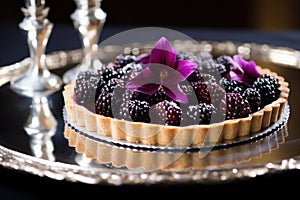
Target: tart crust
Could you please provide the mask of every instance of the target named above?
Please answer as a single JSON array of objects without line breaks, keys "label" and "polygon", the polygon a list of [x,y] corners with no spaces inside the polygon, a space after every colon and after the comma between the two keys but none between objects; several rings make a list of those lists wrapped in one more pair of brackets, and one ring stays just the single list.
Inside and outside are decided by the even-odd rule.
[{"label": "tart crust", "polygon": [[80,105],[76,104],[73,98],[73,94],[75,83],[74,81],[64,87],[63,95],[68,119],[76,126],[83,127],[90,132],[94,132],[99,135],[110,137],[117,140],[123,140],[131,143],[135,143],[147,145],[172,146],[178,146],[182,147],[193,146],[203,146],[204,144],[221,142],[224,140],[230,140],[249,135],[251,133],[258,132],[268,127],[277,121],[282,114],[284,109],[290,92],[288,82],[285,81],[284,77],[280,76],[275,72],[273,72],[269,69],[257,66],[258,70],[261,74],[269,74],[278,78],[279,80],[281,92],[280,97],[260,110],[248,116],[248,117],[223,121],[223,122],[206,125],[193,125],[180,127],[176,126],[167,126],[155,124],[139,122],[134,122],[103,116],[92,112]]}]

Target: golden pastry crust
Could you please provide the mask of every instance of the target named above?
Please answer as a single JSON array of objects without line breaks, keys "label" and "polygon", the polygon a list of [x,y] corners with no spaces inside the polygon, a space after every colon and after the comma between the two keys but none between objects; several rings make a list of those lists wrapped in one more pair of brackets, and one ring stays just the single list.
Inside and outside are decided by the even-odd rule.
[{"label": "golden pastry crust", "polygon": [[284,78],[266,68],[257,67],[260,73],[273,75],[279,79],[281,93],[279,98],[270,104],[267,105],[263,108],[247,117],[243,118],[228,120],[221,122],[207,125],[173,126],[166,126],[155,124],[139,122],[134,122],[107,117],[93,113],[81,105],[76,104],[73,98],[74,82],[65,86],[64,89],[63,94],[68,120],[76,126],[79,127],[84,127],[87,131],[96,133],[100,136],[106,136],[118,140],[147,145],[172,146],[186,147],[189,146],[202,146],[208,143],[218,143],[224,140],[231,140],[239,137],[246,136],[254,132],[258,132],[268,127],[277,121],[283,112],[289,95],[289,85]]}]

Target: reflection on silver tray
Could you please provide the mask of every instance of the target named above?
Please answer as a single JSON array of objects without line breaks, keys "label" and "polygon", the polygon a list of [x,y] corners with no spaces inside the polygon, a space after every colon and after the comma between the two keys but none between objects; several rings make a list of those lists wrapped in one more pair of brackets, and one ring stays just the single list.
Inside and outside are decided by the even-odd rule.
[{"label": "reflection on silver tray", "polygon": [[[97,141],[87,137],[82,137],[82,133],[75,130],[71,126],[66,126],[64,132],[65,137],[69,140],[69,145],[75,147],[78,153],[82,153],[81,157],[89,161],[89,166],[101,167],[101,164],[109,164],[117,170],[122,170],[126,173],[138,172],[139,173],[149,173],[162,171],[167,172],[176,172],[189,170],[193,170],[189,173],[194,174],[198,170],[217,170],[228,168],[236,168],[243,163],[246,163],[253,159],[261,158],[266,154],[270,153],[274,150],[278,149],[280,144],[284,143],[285,139],[288,135],[287,130],[285,126],[276,131],[274,131],[260,139],[243,145],[239,145],[218,150],[200,150],[197,152],[187,152],[182,149],[181,151],[152,151],[136,148],[122,146],[110,143]],[[82,160],[77,163],[81,165],[85,163]]]},{"label": "reflection on silver tray", "polygon": [[[134,171],[122,168],[115,168],[111,163],[113,162],[91,164],[89,159],[85,162],[80,153],[76,156],[81,162],[75,159],[76,164],[62,161],[55,161],[26,154],[20,152],[0,145],[0,164],[5,167],[28,172],[36,175],[49,177],[58,180],[66,180],[94,184],[111,184],[115,185],[126,184],[187,183],[205,183],[231,181],[231,180],[252,178],[260,175],[294,169],[300,169],[300,157],[290,157],[285,159],[259,164],[248,165],[246,160],[242,165],[232,164],[228,166],[222,166],[202,169],[192,166],[192,170],[160,170],[148,172]],[[188,50],[205,51],[215,54],[234,54],[239,53],[245,57],[276,65],[299,69],[300,53],[292,49],[248,43],[239,43],[228,41],[223,42],[203,41],[199,41],[199,45],[193,47],[187,42],[174,41],[174,45]],[[80,62],[82,58],[82,52],[77,49],[72,51],[61,51],[52,53],[47,56],[47,64],[50,69],[57,69]],[[29,65],[29,60],[27,58],[19,62],[9,66],[4,66],[0,68],[0,87],[12,79],[11,78],[24,72]],[[258,140],[248,141],[250,143],[259,141],[264,144],[263,139],[268,138],[271,145],[265,149],[266,153],[272,150],[278,150],[280,144],[284,144],[284,140],[287,134],[287,128],[283,122],[273,133],[268,132],[270,137],[254,138]],[[118,46],[106,46],[99,49],[99,56],[104,62],[112,59],[110,53],[125,48]],[[128,48],[144,48],[143,44],[134,44]],[[260,158],[260,153],[253,151],[252,159],[256,155]],[[248,144],[241,144],[236,146],[244,147]],[[274,138],[279,139],[274,142]]]}]

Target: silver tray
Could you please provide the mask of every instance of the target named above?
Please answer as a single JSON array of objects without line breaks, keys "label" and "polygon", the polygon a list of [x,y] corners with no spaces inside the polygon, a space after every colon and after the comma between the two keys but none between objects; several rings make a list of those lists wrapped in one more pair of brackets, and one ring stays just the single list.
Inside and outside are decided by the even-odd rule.
[{"label": "silver tray", "polygon": [[[268,133],[247,142],[240,142],[228,148],[216,150],[217,154],[224,151],[234,161],[236,154],[229,152],[235,152],[234,148],[243,149],[250,147],[245,153],[248,157],[241,162],[231,162],[223,165],[218,162],[218,157],[214,157],[216,163],[210,161],[210,165],[202,168],[197,168],[158,170],[145,172],[138,170],[131,170],[124,166],[115,167],[112,162],[96,162],[87,158],[82,154],[77,154],[72,147],[69,147],[63,135],[67,124],[63,118],[63,108],[55,111],[60,125],[55,134],[56,139],[47,141],[46,147],[51,150],[51,156],[47,155],[34,154],[31,140],[21,129],[22,117],[12,128],[8,125],[0,134],[0,157],[0,164],[4,167],[26,172],[35,175],[48,177],[58,180],[63,180],[94,184],[120,185],[125,184],[156,184],[161,183],[165,184],[182,183],[199,183],[226,182],[236,180],[248,179],[267,174],[275,174],[288,170],[300,168],[300,134],[296,132],[300,129],[295,115],[289,114],[298,108],[296,107],[300,97],[292,93],[283,119],[266,131]],[[272,46],[264,44],[240,43],[229,41],[220,42],[208,41],[199,41],[199,44],[191,46],[188,42],[177,42],[173,44],[187,50],[211,52],[215,55],[222,54],[241,54],[247,58],[255,60],[258,64],[266,66],[284,76],[290,84],[291,91],[296,91],[300,84],[299,80],[295,79],[299,73],[299,52],[289,48]],[[0,68],[0,90],[13,98],[15,102],[25,102],[23,107],[15,106],[16,112],[26,110],[28,99],[11,94],[8,82],[17,75],[23,73],[28,67],[31,60],[27,58],[17,63]],[[47,64],[51,70],[61,75],[66,70],[76,65],[82,58],[82,53],[79,49],[70,51],[58,51],[47,55]],[[111,53],[122,50],[125,46],[104,46],[99,49],[99,57],[105,62],[112,59]],[[52,101],[52,107],[63,107],[62,99],[60,94],[55,94]],[[6,138],[5,134],[11,134],[26,139],[22,142],[16,142],[16,137]],[[142,49],[146,44],[131,44],[128,48]],[[1,112],[0,117],[5,119],[5,112]],[[116,146],[107,146],[112,149]]]}]

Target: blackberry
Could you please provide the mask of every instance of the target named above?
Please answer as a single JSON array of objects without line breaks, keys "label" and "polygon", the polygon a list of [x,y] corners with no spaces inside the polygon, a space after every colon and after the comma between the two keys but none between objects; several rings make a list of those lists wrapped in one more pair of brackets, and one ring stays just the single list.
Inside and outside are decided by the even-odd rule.
[{"label": "blackberry", "polygon": [[76,78],[76,82],[78,79],[79,81],[86,80],[84,81],[89,81],[90,78],[93,77],[99,78],[100,76],[100,71],[94,71],[89,70],[85,71],[80,71],[77,76]]},{"label": "blackberry", "polygon": [[207,52],[200,52],[197,56],[197,60],[201,62],[207,60],[212,60],[213,58],[212,54],[211,54]]},{"label": "blackberry", "polygon": [[187,76],[187,80],[190,82],[204,82],[215,83],[217,82],[216,78],[212,75],[207,73],[203,73],[198,70],[195,70],[188,78]]},{"label": "blackberry", "polygon": [[130,120],[131,118],[129,112],[129,103],[132,97],[132,93],[134,93],[130,90],[126,89],[122,95],[121,100],[119,112],[120,112],[118,116],[120,117],[120,119]]},{"label": "blackberry", "polygon": [[226,73],[227,75],[228,72],[225,65],[224,65],[220,63],[216,63],[216,67],[218,70],[221,76],[224,77]]},{"label": "blackberry", "polygon": [[187,115],[189,122],[190,125],[195,124],[210,124],[212,112],[213,110],[213,106],[210,104],[204,103],[200,103],[197,105],[191,105],[189,106],[187,111]]},{"label": "blackberry", "polygon": [[122,87],[124,88],[125,86],[124,81],[120,79],[114,78],[111,79],[102,87],[101,92],[105,92],[104,91],[112,93],[117,85],[119,86],[117,87]]},{"label": "blackberry", "polygon": [[133,93],[132,91],[131,98],[129,99],[134,100],[136,100],[145,101],[149,103],[150,101],[150,97],[151,97],[150,95],[135,91]]},{"label": "blackberry", "polygon": [[253,88],[247,88],[242,94],[243,98],[246,99],[249,103],[252,114],[253,113],[259,110],[260,110],[261,100],[261,96],[259,92]]},{"label": "blackberry", "polygon": [[202,73],[202,78],[203,78],[205,82],[212,83],[217,83],[217,82],[216,78],[212,75],[207,73]]},{"label": "blackberry", "polygon": [[224,66],[215,62],[213,59],[208,59],[210,60],[205,60],[199,63],[198,66],[198,70],[203,73],[209,74],[215,78],[216,80],[220,80],[222,77],[221,73],[219,72],[223,70]]},{"label": "blackberry", "polygon": [[222,64],[225,68],[224,73],[222,75],[226,74],[227,72],[228,74],[233,64],[232,63],[232,58],[230,56],[226,55],[222,55],[216,58],[216,62]]},{"label": "blackberry", "polygon": [[156,92],[154,94],[150,95],[149,101],[150,105],[151,106],[158,103],[163,101],[166,100],[170,100],[170,97],[167,96],[163,88],[163,87],[160,86]]},{"label": "blackberry", "polygon": [[84,71],[79,73],[76,80],[74,89],[76,101],[79,105],[83,105],[87,107],[87,108],[91,108],[91,107],[95,102],[95,96],[98,83],[100,79],[99,74],[94,72],[88,71]]},{"label": "blackberry", "polygon": [[200,82],[201,83],[196,83],[192,85],[194,89],[199,103],[218,104],[224,96],[225,95],[225,91],[218,84],[214,83]]},{"label": "blackberry", "polygon": [[120,112],[115,115],[120,116],[121,119],[127,119],[127,120],[131,119],[129,113],[129,102],[132,101],[144,101],[148,103],[150,95],[145,94],[138,92],[129,90],[124,88],[123,92],[120,92],[120,94],[122,94],[120,98],[118,94],[117,98],[120,100],[116,99],[115,101],[117,105],[113,108],[118,112],[118,108]]},{"label": "blackberry", "polygon": [[119,111],[120,112],[118,116],[121,118],[119,119],[122,119],[130,121],[131,119],[131,117],[129,111],[129,106],[128,108],[129,103],[122,102],[124,103],[123,104],[122,103]]},{"label": "blackberry", "polygon": [[199,117],[198,119],[199,113],[199,109],[198,104],[183,104],[182,111],[182,124],[183,126],[187,126],[192,125],[199,124]]},{"label": "blackberry", "polygon": [[102,92],[102,88],[105,87],[105,81],[101,78],[100,78],[97,84],[95,96],[95,101],[96,101],[98,97],[101,93]]},{"label": "blackberry", "polygon": [[211,103],[211,100],[209,91],[208,86],[206,82],[194,82],[196,83],[192,83],[192,86],[195,92],[196,96],[198,100],[198,102],[207,103]]},{"label": "blackberry", "polygon": [[111,104],[112,100],[112,98],[113,94],[109,92],[102,92],[99,96],[95,103],[95,110],[96,114],[98,114],[109,117],[113,117]]},{"label": "blackberry", "polygon": [[231,91],[233,93],[240,93],[241,94],[245,91],[240,87],[238,86]]},{"label": "blackberry", "polygon": [[134,63],[130,63],[126,64],[122,69],[119,70],[122,70],[124,73],[133,71],[138,72],[142,70],[143,68],[143,66],[139,63],[138,63],[132,62]]},{"label": "blackberry", "polygon": [[261,107],[263,107],[268,104],[269,104],[274,101],[278,98],[280,94],[280,90],[279,87],[280,85],[278,81],[274,76],[274,78],[269,75],[262,75],[256,79],[252,86],[252,87],[258,91],[261,97]]},{"label": "blackberry", "polygon": [[189,82],[204,82],[204,79],[201,72],[200,72],[196,69],[193,73],[188,76],[187,79]]},{"label": "blackberry", "polygon": [[162,102],[160,102],[152,106],[151,106],[149,114],[151,121],[151,123],[160,124],[165,125],[166,117],[167,117],[166,110],[166,106],[163,100]]},{"label": "blackberry", "polygon": [[275,88],[279,88],[280,86],[280,84],[278,78],[273,76],[269,74],[263,74],[259,77],[263,79],[264,79],[270,83],[271,86],[272,84]]},{"label": "blackberry", "polygon": [[118,69],[123,67],[130,63],[132,63],[136,61],[136,56],[128,54],[122,54],[118,55],[115,59],[114,64],[115,64],[115,68]]},{"label": "blackberry", "polygon": [[188,81],[184,81],[184,82],[179,83],[179,87],[180,87],[183,93],[184,93],[189,97],[195,96],[195,93],[192,86],[191,85]]},{"label": "blackberry", "polygon": [[180,52],[177,56],[177,59],[184,60],[190,60],[195,61],[197,60],[197,56],[193,53],[188,51],[182,51],[184,52]]},{"label": "blackberry", "polygon": [[203,103],[199,103],[198,107],[199,117],[199,124],[210,124],[211,120],[212,113],[214,110],[214,106],[211,104]]},{"label": "blackberry", "polygon": [[180,125],[182,112],[180,107],[173,101],[164,100],[164,101],[158,103],[153,106],[152,107],[150,114],[151,118],[151,122],[154,123],[168,125],[178,126]]},{"label": "blackberry", "polygon": [[216,106],[219,105],[221,100],[224,99],[226,91],[225,93],[225,91],[221,86],[215,83],[211,83],[213,84],[208,84],[208,89],[210,96],[210,102],[208,102]]},{"label": "blackberry", "polygon": [[131,100],[129,103],[129,113],[131,117],[132,121],[137,122],[144,122],[149,123],[150,121],[149,113],[150,107],[148,102],[144,101],[135,100]]},{"label": "blackberry", "polygon": [[213,59],[208,59],[210,60],[205,60],[201,62],[201,72],[212,74],[214,75],[215,74],[219,72],[218,65]]},{"label": "blackberry", "polygon": [[182,112],[180,107],[173,101],[168,101],[167,105],[166,106],[166,115],[167,115],[165,123],[168,125],[178,126],[180,125]]},{"label": "blackberry", "polygon": [[[245,89],[247,87],[242,84],[234,80],[228,80],[227,78],[223,77],[222,77],[219,82],[221,86],[223,86],[226,92],[227,93],[231,93],[233,92],[238,93],[242,93]],[[239,89],[236,89],[237,88]]]},{"label": "blackberry", "polygon": [[[105,90],[112,93],[113,94],[112,99],[111,105],[112,109],[112,111],[114,118],[122,119],[121,112],[120,112],[122,107],[121,107],[124,102],[123,96],[126,94],[126,90],[124,81],[120,79],[111,79],[110,82],[114,80],[116,80],[116,82],[112,83],[113,85],[113,90]],[[128,98],[127,100],[129,100]],[[127,107],[128,109],[128,106]]]},{"label": "blackberry", "polygon": [[122,71],[118,71],[112,66],[108,66],[110,67],[106,67],[103,72],[102,75],[103,76],[101,76],[105,83],[107,83],[110,79],[115,78],[121,79],[119,78],[121,78],[123,74]]},{"label": "blackberry", "polygon": [[243,98],[241,94],[237,93],[226,93],[226,94],[225,98],[221,102],[221,109],[224,109],[226,113],[226,119],[234,119],[241,118],[249,116],[249,115],[251,112],[250,106],[248,101]]}]

